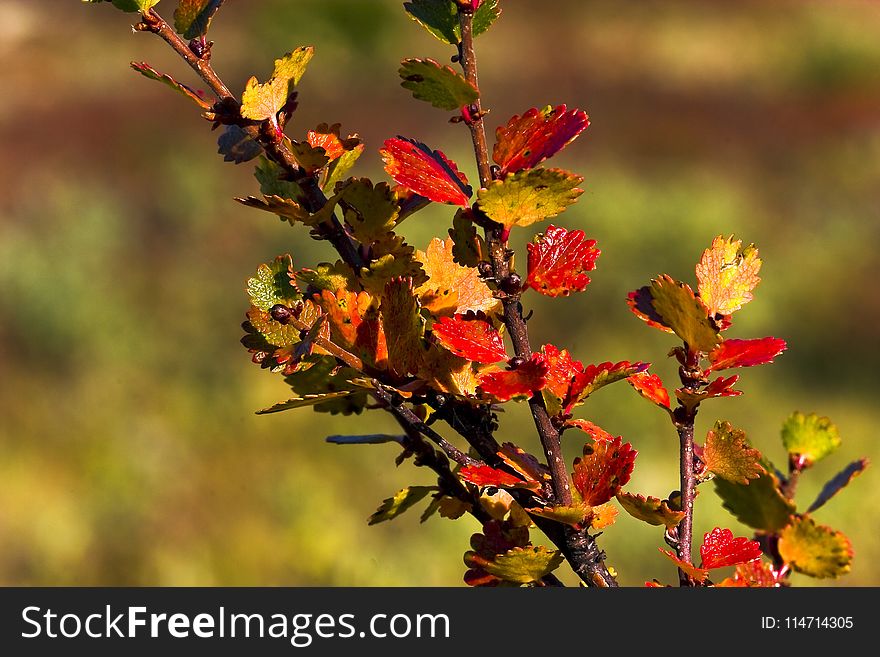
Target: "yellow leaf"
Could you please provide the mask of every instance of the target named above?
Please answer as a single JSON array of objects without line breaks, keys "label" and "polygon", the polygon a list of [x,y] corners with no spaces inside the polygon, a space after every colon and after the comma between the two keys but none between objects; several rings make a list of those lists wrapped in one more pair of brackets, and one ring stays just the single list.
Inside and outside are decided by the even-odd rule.
[{"label": "yellow leaf", "polygon": [[522,171],[508,176],[504,179],[490,183],[488,187],[480,190],[478,194],[478,203],[481,210],[494,221],[503,225],[508,229],[514,226],[525,226],[557,215],[574,203],[584,191],[577,186],[584,181],[582,177],[563,170],[537,168]]},{"label": "yellow leaf", "polygon": [[653,307],[667,325],[687,344],[691,351],[709,352],[722,340],[713,322],[709,319],[709,312],[702,300],[696,296],[689,285],[676,281],[667,275],[663,275],[652,281],[651,290]]},{"label": "yellow leaf", "polygon": [[423,306],[428,309],[435,315],[451,315],[455,313],[464,313],[471,310],[489,313],[500,310],[500,304],[486,284],[480,279],[478,271],[474,268],[460,265],[454,261],[453,249],[454,245],[452,238],[444,241],[434,237],[425,252],[417,251],[416,258],[422,265],[429,279],[416,289]]},{"label": "yellow leaf", "polygon": [[758,275],[762,262],[759,257],[757,248],[752,244],[743,249],[741,240],[719,236],[714,239],[711,247],[704,252],[699,263],[696,267],[699,294],[712,315],[729,315],[753,299],[752,292],[761,280]]},{"label": "yellow leaf", "polygon": [[853,553],[851,543],[845,535],[826,526],[818,525],[808,516],[797,517],[781,532],[778,546],[780,555],[796,571],[817,578],[835,578],[850,572]]}]

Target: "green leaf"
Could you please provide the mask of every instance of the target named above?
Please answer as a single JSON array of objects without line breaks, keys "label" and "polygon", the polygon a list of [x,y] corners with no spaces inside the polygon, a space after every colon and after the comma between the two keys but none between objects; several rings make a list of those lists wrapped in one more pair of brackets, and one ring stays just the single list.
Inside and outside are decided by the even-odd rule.
[{"label": "green leaf", "polygon": [[686,515],[683,511],[673,509],[669,500],[661,500],[655,497],[629,493],[622,491],[617,493],[616,498],[626,512],[635,518],[655,526],[663,525],[669,529],[676,527]]},{"label": "green leaf", "polygon": [[298,83],[314,53],[314,47],[300,47],[275,61],[275,68],[272,76],[266,83],[259,83],[256,77],[251,77],[247,82],[242,97],[241,114],[243,118],[259,121],[270,119],[274,120],[275,116],[281,109],[287,101],[290,86]]},{"label": "green leaf", "polygon": [[357,290],[358,286],[351,268],[339,259],[334,263],[320,263],[313,269],[302,269],[296,273],[297,278],[307,284],[311,291],[328,290],[335,293],[339,289]]},{"label": "green leaf", "polygon": [[787,525],[795,511],[795,504],[783,496],[779,490],[777,477],[767,469],[766,473],[746,485],[739,484],[720,478],[714,480],[716,492],[722,500],[724,508],[731,512],[740,522],[759,531],[770,532],[777,532]]},{"label": "green leaf", "polygon": [[477,100],[479,96],[478,90],[458,73],[448,66],[442,65],[431,59],[405,59],[399,71],[399,75],[403,79],[402,86],[413,93],[414,98],[428,102],[436,108],[451,111],[456,110]]},{"label": "green leaf", "polygon": [[266,408],[257,411],[257,415],[269,414],[302,407],[312,406],[353,394],[353,391],[341,391],[336,392],[306,395],[302,397],[295,397]]},{"label": "green leaf", "polygon": [[845,535],[826,526],[818,525],[808,516],[794,518],[792,523],[781,532],[778,545],[780,556],[796,571],[817,578],[835,578],[850,572],[853,553],[851,543]]},{"label": "green leaf", "polygon": [[522,584],[527,584],[537,581],[560,566],[563,560],[561,552],[554,550],[549,550],[544,546],[527,546],[525,547],[515,547],[497,556],[482,567],[486,572],[505,581]]},{"label": "green leaf", "polygon": [[378,523],[396,518],[432,492],[439,489],[435,486],[410,486],[399,491],[393,496],[384,500],[377,510],[370,517],[368,521],[368,525],[373,525]]},{"label": "green leaf", "polygon": [[334,190],[336,184],[342,180],[345,175],[354,165],[363,152],[365,147],[362,142],[353,148],[344,152],[340,157],[330,163],[326,170],[326,179],[322,185],[322,189],[330,191]]},{"label": "green leaf", "polygon": [[806,513],[811,513],[821,507],[841,490],[845,487],[869,465],[868,459],[862,458],[851,463],[845,468],[826,483],[815,500],[808,509]]},{"label": "green leaf", "polygon": [[346,224],[351,228],[352,234],[357,240],[365,244],[369,244],[384,237],[394,228],[399,212],[396,194],[385,182],[375,185],[367,178],[351,178],[337,195],[339,203],[343,209],[343,214]]},{"label": "green leaf", "polygon": [[757,449],[751,448],[743,431],[733,428],[729,422],[723,421],[717,421],[713,429],[708,432],[703,453],[703,457],[707,470],[726,480],[736,483],[747,485],[751,479],[756,479],[766,472],[760,464],[761,454]]},{"label": "green leaf", "polygon": [[[298,371],[285,377],[285,381],[297,396],[304,397],[314,394],[335,394],[327,397],[315,407],[315,411],[346,415],[362,412],[368,398],[368,392],[354,380],[363,375],[350,367],[340,367],[334,357],[321,355],[312,366]],[[338,395],[334,393],[346,393]]]},{"label": "green leaf", "polygon": [[283,180],[283,171],[279,166],[265,157],[261,157],[254,171],[254,176],[260,184],[260,189],[261,193],[267,196],[277,196],[289,199],[296,199],[300,197],[302,193],[300,187],[295,183],[291,181]]},{"label": "green leaf", "polygon": [[122,11],[131,13],[135,12],[146,13],[161,0],[82,0],[85,2],[92,3],[108,1],[111,1],[114,6]]},{"label": "green leaf", "polygon": [[709,316],[708,310],[700,298],[696,296],[689,285],[676,281],[666,274],[653,280],[650,289],[653,300],[653,307],[667,325],[686,343],[691,351],[709,352],[721,342],[721,336]]},{"label": "green leaf", "polygon": [[200,94],[186,85],[179,82],[169,75],[160,73],[145,63],[132,62],[131,67],[136,71],[140,73],[147,78],[164,84],[173,90],[179,93],[193,102],[201,109],[208,109],[211,105]]},{"label": "green leaf", "polygon": [[293,281],[294,272],[292,258],[288,253],[275,258],[272,263],[260,265],[255,276],[249,279],[247,283],[247,290],[252,303],[262,311],[267,312],[276,304],[291,305],[302,299],[302,295]]},{"label": "green leaf", "polygon": [[[404,7],[411,17],[436,38],[448,44],[457,45],[461,39],[461,33],[456,3],[452,0],[414,0],[404,3]],[[475,37],[488,30],[501,13],[497,0],[484,0],[474,14],[473,23],[473,31]]]},{"label": "green leaf", "polygon": [[782,441],[786,449],[792,457],[804,459],[804,465],[809,466],[835,451],[842,444],[837,427],[826,417],[821,417],[814,413],[807,415],[800,412],[794,412],[786,421],[782,428]]},{"label": "green leaf", "polygon": [[174,25],[176,31],[187,39],[192,39],[203,36],[207,33],[211,20],[225,0],[180,0],[177,8],[174,13]]},{"label": "green leaf", "polygon": [[502,180],[491,182],[487,188],[481,189],[478,193],[478,203],[480,208],[491,219],[509,229],[513,226],[526,226],[559,214],[576,201],[583,191],[577,187],[584,179],[580,176],[558,169],[537,168],[522,171],[509,176]]}]

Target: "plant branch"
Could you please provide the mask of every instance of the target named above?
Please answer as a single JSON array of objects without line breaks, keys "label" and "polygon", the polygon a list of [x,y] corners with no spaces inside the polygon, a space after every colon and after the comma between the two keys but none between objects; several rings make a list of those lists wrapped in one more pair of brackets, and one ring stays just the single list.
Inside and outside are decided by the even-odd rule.
[{"label": "plant branch", "polygon": [[[697,407],[689,408],[680,402],[673,415],[673,421],[679,437],[680,485],[682,510],[685,515],[676,528],[676,550],[678,558],[687,563],[692,565],[692,547],[694,504],[696,492],[696,477],[694,459],[694,429]],[[696,389],[700,384],[699,354],[687,352],[686,363],[680,367],[680,376],[683,386],[688,389]],[[692,578],[679,568],[680,586],[694,586]]]},{"label": "plant branch", "polygon": [[[274,130],[264,129],[262,123],[245,120],[240,114],[240,104],[210,64],[209,58],[205,56],[199,57],[174,30],[154,9],[150,9],[134,27],[136,31],[149,32],[159,36],[189,65],[219,98],[218,105],[237,114],[236,121],[249,137],[261,145],[268,158],[280,166],[291,180],[297,183],[302,191],[304,204],[310,212],[315,213],[324,206],[327,200],[314,175],[308,173],[300,167],[291,151],[282,140],[278,139]],[[347,263],[357,272],[365,265],[357,246],[333,213],[320,231],[322,236],[329,240]]]},{"label": "plant branch", "polygon": [[[502,290],[500,295],[503,309],[503,320],[511,339],[516,357],[528,360],[532,355],[527,326],[522,314],[518,276],[511,269],[506,233],[502,226],[486,228],[486,239],[494,279]],[[535,394],[529,401],[530,410],[550,469],[554,502],[560,505],[572,505],[572,498],[568,473],[562,453],[560,434],[551,421],[541,394]],[[560,547],[575,571],[588,586],[617,586],[617,582],[604,564],[604,555],[596,545],[595,540],[587,531],[566,530],[561,538],[553,541]],[[470,117],[466,122],[470,130],[481,186],[485,187],[493,181],[481,101],[479,98],[468,110]],[[473,10],[459,4],[459,20],[461,31],[461,42],[459,46],[459,58],[466,80],[479,90],[478,72],[474,47]]]}]

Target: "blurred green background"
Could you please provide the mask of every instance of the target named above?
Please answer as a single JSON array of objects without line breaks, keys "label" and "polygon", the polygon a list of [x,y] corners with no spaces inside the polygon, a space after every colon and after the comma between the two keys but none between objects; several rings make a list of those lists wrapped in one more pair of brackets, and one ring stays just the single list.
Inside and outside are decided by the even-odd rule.
[{"label": "blurred green background", "polygon": [[[429,471],[392,464],[397,451],[390,445],[339,447],[322,442],[327,433],[395,431],[384,414],[336,418],[303,410],[259,418],[252,411],[286,397],[282,380],[255,367],[238,341],[246,303],[243,284],[261,262],[289,250],[302,267],[332,257],[327,245],[231,200],[257,190],[248,165],[226,165],[216,153],[216,136],[185,100],[131,72],[127,62],[137,59],[197,84],[160,40],[130,32],[131,15],[76,2],[0,0],[0,153],[0,584],[13,585],[459,585],[473,520],[418,522],[418,512],[368,529],[365,520],[383,498],[410,483],[432,483]],[[666,357],[672,338],[644,326],[626,310],[625,295],[662,271],[693,282],[693,266],[714,235],[732,233],[759,246],[765,263],[755,300],[738,313],[732,337],[784,336],[791,348],[773,365],[741,371],[743,397],[706,403],[697,422],[700,435],[718,418],[730,419],[781,466],[780,424],[793,409],[829,415],[839,426],[845,445],[802,479],[798,500],[804,509],[825,480],[857,456],[877,457],[880,259],[880,3],[838,2],[504,0],[505,16],[477,43],[490,129],[532,106],[563,102],[588,110],[593,126],[553,162],[584,174],[586,194],[557,221],[597,239],[603,253],[588,292],[565,300],[531,297],[533,342],[568,346],[583,362],[648,359],[669,382],[676,370]],[[268,76],[274,58],[299,45],[314,44],[318,53],[300,87],[300,107],[289,131],[298,136],[321,121],[338,122],[368,143],[357,174],[384,178],[377,150],[384,139],[402,133],[442,149],[475,179],[466,131],[398,87],[397,65],[406,55],[447,59],[451,53],[413,24],[394,0],[254,0],[227,3],[212,27],[215,67],[236,92],[250,75]],[[630,490],[663,497],[677,485],[677,440],[664,416],[620,383],[592,397],[580,413],[633,443],[640,452]],[[816,516],[851,536],[857,554],[851,574],[836,584],[880,584],[876,472],[870,469]],[[599,539],[626,585],[674,577],[674,567],[657,554],[661,533],[624,515]],[[420,248],[450,225],[449,208],[433,207],[404,224],[405,235]],[[698,500],[696,532],[721,524],[743,533],[707,486]],[[523,408],[505,414],[500,435],[532,449],[537,444]],[[573,438],[565,447],[570,460],[581,447]],[[157,8],[170,18],[175,3],[165,0]],[[795,575],[798,586],[818,583]]]}]

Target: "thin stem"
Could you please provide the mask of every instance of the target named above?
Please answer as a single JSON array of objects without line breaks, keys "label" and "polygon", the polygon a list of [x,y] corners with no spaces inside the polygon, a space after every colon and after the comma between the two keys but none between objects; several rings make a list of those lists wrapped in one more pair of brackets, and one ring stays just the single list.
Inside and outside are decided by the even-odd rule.
[{"label": "thin stem", "polygon": [[[560,435],[550,420],[541,394],[535,394],[528,403],[550,468],[556,504],[571,505],[572,498],[567,470],[562,454]],[[518,294],[505,294],[502,300],[504,322],[511,338],[516,356],[528,360],[532,355],[526,323],[523,318]],[[491,180],[491,171],[481,103],[478,98],[472,112],[472,120],[468,122],[472,138],[481,184],[484,188]],[[459,49],[460,61],[466,78],[475,88],[479,89],[477,65],[473,42],[473,13],[460,9],[459,13],[462,39]],[[509,280],[511,273],[506,242],[502,240],[501,227],[486,230],[486,239],[490,254],[494,279],[499,282]]]},{"label": "thin stem", "polygon": [[[142,16],[142,22],[135,25],[135,31],[149,32],[159,36],[190,66],[218,97],[222,105],[239,112],[240,125],[247,135],[262,146],[267,156],[284,170],[290,178],[300,186],[306,208],[314,214],[326,204],[327,199],[318,185],[314,175],[308,173],[299,166],[293,154],[283,141],[276,138],[274,130],[264,130],[258,122],[247,121],[240,117],[240,105],[229,89],[214,70],[207,58],[196,55],[189,46],[153,8]],[[329,240],[347,263],[357,272],[365,264],[356,245],[334,214],[330,216],[321,232],[322,236]]]},{"label": "thin stem", "polygon": [[[529,401],[529,406],[551,473],[553,500],[556,504],[567,506],[573,502],[567,469],[563,457],[559,432],[553,425],[545,406],[542,395],[536,393]],[[575,572],[589,586],[613,587],[618,584],[604,564],[604,555],[588,532],[566,529],[561,537],[552,539],[562,550]],[[518,292],[512,293],[505,291],[500,294],[503,310],[503,321],[512,340],[515,356],[528,360],[532,355],[527,326],[523,316]],[[486,229],[486,239],[494,279],[499,286],[508,290],[515,288],[505,230],[499,226]],[[479,98],[469,110],[470,118],[467,122],[471,134],[481,186],[485,187],[493,180],[481,102]],[[459,5],[459,19],[461,30],[461,42],[459,46],[459,59],[466,79],[479,91],[479,84],[473,34],[473,12]]]},{"label": "thin stem", "polygon": [[[677,528],[677,552],[678,558],[688,563],[692,563],[691,559],[693,524],[694,501],[696,485],[696,478],[694,472],[694,417],[692,415],[677,427],[680,444],[680,488],[682,496],[682,510],[685,514]],[[680,582],[682,586],[688,586],[692,584],[690,577],[679,569]]]},{"label": "thin stem", "polygon": [[[692,564],[692,547],[694,504],[697,480],[694,465],[694,429],[697,407],[688,407],[680,402],[673,415],[673,421],[678,432],[680,447],[680,485],[682,510],[685,515],[676,528],[676,549],[678,558],[687,563]],[[700,358],[699,352],[691,352],[685,343],[686,358],[679,370],[680,379],[685,389],[696,390],[700,385],[702,371],[699,366]],[[693,586],[694,582],[691,577],[679,569],[680,586]]]}]

